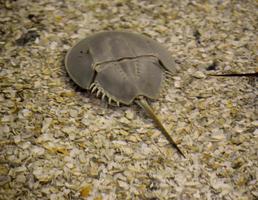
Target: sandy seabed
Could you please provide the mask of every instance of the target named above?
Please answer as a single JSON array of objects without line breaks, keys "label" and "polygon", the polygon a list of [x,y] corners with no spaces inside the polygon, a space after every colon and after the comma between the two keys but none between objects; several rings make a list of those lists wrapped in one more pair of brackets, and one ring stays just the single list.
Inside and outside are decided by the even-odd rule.
[{"label": "sandy seabed", "polygon": [[[169,0],[158,1],[150,0],[85,0],[57,1],[53,0],[31,1],[21,0],[11,1],[0,1],[0,158],[0,200],[25,199],[59,200],[66,199],[112,200],[117,199],[141,199],[156,200],[160,199],[201,200],[248,200],[257,199],[258,160],[257,77],[213,77],[209,74],[244,73],[258,72],[257,38],[258,4],[256,0],[215,0],[211,1]],[[187,158],[183,158],[170,146],[165,138],[138,105],[124,106],[111,106],[91,94],[76,87],[67,75],[64,66],[64,56],[77,41],[102,30],[124,30],[144,34],[160,42],[168,49],[180,68],[180,72],[173,75],[173,81],[158,100],[151,102],[152,106]]]}]

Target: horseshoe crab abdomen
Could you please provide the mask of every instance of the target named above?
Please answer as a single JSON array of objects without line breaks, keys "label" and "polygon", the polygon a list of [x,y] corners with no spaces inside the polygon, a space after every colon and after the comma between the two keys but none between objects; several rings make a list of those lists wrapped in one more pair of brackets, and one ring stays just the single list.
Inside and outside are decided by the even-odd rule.
[{"label": "horseshoe crab abdomen", "polygon": [[111,96],[114,100],[129,105],[136,97],[141,95],[153,99],[157,99],[160,93],[161,86],[163,77],[163,73],[162,68],[159,64],[156,58],[143,57],[135,59],[127,59],[116,62],[105,63],[102,71],[98,71],[95,82],[103,88],[107,96]]}]

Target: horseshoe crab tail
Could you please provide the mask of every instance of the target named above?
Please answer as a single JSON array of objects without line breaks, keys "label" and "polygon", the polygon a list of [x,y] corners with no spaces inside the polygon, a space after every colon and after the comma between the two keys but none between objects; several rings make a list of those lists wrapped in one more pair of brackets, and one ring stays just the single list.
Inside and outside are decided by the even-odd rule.
[{"label": "horseshoe crab tail", "polygon": [[157,116],[154,112],[152,108],[148,102],[147,102],[145,98],[142,97],[138,99],[137,98],[136,102],[139,106],[143,108],[146,112],[152,119],[155,123],[156,125],[161,131],[172,146],[177,149],[178,152],[185,158],[186,158],[182,151],[180,149],[169,134]]}]

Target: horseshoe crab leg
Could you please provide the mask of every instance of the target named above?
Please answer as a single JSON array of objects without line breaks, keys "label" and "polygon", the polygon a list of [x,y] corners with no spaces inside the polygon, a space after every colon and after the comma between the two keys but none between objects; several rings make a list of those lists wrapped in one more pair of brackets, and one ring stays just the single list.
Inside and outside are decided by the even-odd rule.
[{"label": "horseshoe crab leg", "polygon": [[161,122],[157,116],[154,112],[152,108],[146,100],[145,98],[140,98],[136,100],[136,103],[146,111],[146,112],[152,119],[155,123],[157,127],[158,127],[169,142],[174,148],[176,148],[179,153],[185,158],[186,158],[182,151],[179,148],[170,135]]}]

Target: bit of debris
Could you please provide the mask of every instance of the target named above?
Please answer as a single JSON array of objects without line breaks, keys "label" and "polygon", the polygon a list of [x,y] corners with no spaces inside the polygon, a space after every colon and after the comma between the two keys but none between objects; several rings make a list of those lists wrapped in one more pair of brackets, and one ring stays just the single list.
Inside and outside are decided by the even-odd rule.
[{"label": "bit of debris", "polygon": [[205,78],[207,76],[201,71],[197,71],[193,73],[192,76],[196,78],[201,79]]},{"label": "bit of debris", "polygon": [[18,39],[16,41],[17,44],[21,46],[23,46],[30,42],[32,42],[36,40],[37,37],[38,39],[39,35],[37,32],[38,31],[32,30],[30,30],[24,34]]},{"label": "bit of debris", "polygon": [[217,65],[218,65],[217,61],[213,61],[212,64],[207,67],[208,72],[209,71],[213,70],[217,70]]},{"label": "bit of debris", "polygon": [[196,40],[197,44],[201,44],[201,40],[199,39],[201,39],[201,35],[199,31],[197,30],[195,30],[193,34]]}]

